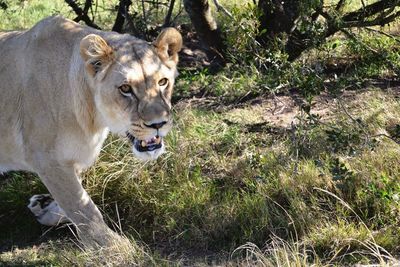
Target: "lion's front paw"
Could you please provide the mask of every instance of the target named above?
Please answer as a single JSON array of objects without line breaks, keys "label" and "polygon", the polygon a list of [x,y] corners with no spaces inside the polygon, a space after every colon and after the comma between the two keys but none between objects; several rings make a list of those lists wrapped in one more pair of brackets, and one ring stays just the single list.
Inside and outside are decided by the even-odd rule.
[{"label": "lion's front paw", "polygon": [[35,216],[39,223],[49,226],[55,226],[62,223],[69,222],[68,218],[66,217],[65,213],[54,199],[48,194],[43,194],[39,195],[35,195],[30,198],[30,202],[28,207]]}]

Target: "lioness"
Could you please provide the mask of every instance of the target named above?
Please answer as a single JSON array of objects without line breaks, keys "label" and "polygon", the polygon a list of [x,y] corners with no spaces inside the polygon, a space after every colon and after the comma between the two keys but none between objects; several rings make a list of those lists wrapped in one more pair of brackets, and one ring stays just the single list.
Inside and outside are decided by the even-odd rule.
[{"label": "lioness", "polygon": [[12,170],[24,170],[37,173],[49,191],[53,198],[43,195],[34,196],[29,206],[40,222],[50,225],[69,220],[75,225],[82,240],[89,245],[108,245],[117,235],[107,227],[100,212],[83,187],[78,175],[83,170],[93,164],[109,132],[126,136],[131,140],[134,154],[141,159],[156,159],[164,150],[163,138],[171,128],[171,96],[177,71],[178,54],[182,45],[181,35],[173,28],[165,28],[152,44],[126,34],[100,31],[80,25],[70,20],[56,16],[42,20],[29,30],[0,33],[0,173]]}]

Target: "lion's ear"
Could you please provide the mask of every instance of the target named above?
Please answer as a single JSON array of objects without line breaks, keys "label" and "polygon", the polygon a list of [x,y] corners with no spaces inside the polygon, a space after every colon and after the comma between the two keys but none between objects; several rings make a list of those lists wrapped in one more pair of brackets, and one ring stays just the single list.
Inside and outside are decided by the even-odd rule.
[{"label": "lion's ear", "polygon": [[91,75],[94,76],[99,72],[107,68],[114,59],[114,51],[107,43],[103,38],[98,35],[94,34],[90,34],[83,38],[80,43],[80,52],[81,56],[85,62],[86,68]]},{"label": "lion's ear", "polygon": [[178,53],[182,47],[182,37],[180,33],[175,29],[170,27],[162,30],[158,37],[153,43],[159,56],[164,63],[169,67],[173,67],[177,64],[178,60]]}]

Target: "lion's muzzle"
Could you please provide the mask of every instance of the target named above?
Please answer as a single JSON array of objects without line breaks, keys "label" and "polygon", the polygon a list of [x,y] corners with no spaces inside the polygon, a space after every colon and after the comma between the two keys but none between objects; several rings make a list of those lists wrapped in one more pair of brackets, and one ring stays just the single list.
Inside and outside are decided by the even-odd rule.
[{"label": "lion's muzzle", "polygon": [[163,153],[165,149],[164,148],[163,139],[162,137],[157,135],[153,137],[146,140],[141,140],[137,138],[136,138],[131,134],[128,131],[126,134],[128,138],[131,142],[133,147],[133,151],[136,156],[140,159],[145,160],[153,160]]}]

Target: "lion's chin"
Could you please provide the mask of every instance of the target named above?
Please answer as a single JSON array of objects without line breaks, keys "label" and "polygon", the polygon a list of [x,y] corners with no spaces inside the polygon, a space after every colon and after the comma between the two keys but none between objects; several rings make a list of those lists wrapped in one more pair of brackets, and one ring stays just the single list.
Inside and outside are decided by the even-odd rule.
[{"label": "lion's chin", "polygon": [[162,154],[165,152],[165,147],[163,142],[161,142],[161,147],[156,149],[152,151],[149,151],[141,152],[137,149],[135,145],[132,145],[132,150],[136,158],[143,161],[155,160],[156,159]]},{"label": "lion's chin", "polygon": [[132,150],[135,156],[139,159],[143,161],[155,160],[156,159],[163,153],[165,152],[165,148],[164,144],[163,139],[162,137],[156,136],[147,140],[139,140],[133,136],[133,135],[128,132],[127,131],[127,136],[130,140],[132,144]]}]

